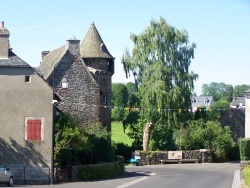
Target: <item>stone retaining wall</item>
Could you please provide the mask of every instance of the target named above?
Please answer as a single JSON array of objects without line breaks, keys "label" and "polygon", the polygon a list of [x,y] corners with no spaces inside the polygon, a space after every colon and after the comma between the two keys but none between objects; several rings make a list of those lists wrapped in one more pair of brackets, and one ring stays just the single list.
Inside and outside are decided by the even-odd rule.
[{"label": "stone retaining wall", "polygon": [[[139,158],[137,157],[141,158],[138,160],[140,164],[138,165],[153,164],[161,164],[161,161],[167,160],[169,161],[168,151],[146,151],[148,152],[142,151],[135,151],[135,158]],[[209,163],[213,162],[213,153],[212,151],[208,151],[202,152],[199,150],[185,150],[187,151],[182,151],[182,159],[198,159],[198,162],[202,162]],[[203,154],[204,152],[204,161],[202,160]]]}]

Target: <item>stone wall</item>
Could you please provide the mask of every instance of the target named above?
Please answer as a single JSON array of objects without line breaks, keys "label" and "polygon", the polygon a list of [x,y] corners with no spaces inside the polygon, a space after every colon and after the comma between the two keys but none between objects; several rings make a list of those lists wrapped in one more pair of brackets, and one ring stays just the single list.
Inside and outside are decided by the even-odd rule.
[{"label": "stone wall", "polygon": [[[139,161],[140,165],[149,164],[161,164],[161,161],[167,160],[170,162],[171,162],[168,157],[168,151],[147,151],[149,152],[141,151],[136,151],[135,153],[139,154],[136,156],[138,157],[139,155],[140,159]],[[182,151],[182,159],[198,159],[198,163],[199,162],[211,163],[213,160],[213,153],[212,151],[208,151],[204,152],[204,162],[202,159],[202,152],[199,150],[185,150],[187,151]]]},{"label": "stone wall", "polygon": [[231,134],[234,141],[234,142],[238,142],[240,139],[245,137],[245,109],[238,108],[240,109],[234,108],[230,108],[232,109],[227,110],[221,118],[220,120],[222,127],[229,126],[230,130],[231,130]]}]

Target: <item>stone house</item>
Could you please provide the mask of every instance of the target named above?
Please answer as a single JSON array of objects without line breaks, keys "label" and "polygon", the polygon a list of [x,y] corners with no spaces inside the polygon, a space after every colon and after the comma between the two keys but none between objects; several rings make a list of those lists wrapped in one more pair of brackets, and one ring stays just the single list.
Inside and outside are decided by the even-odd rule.
[{"label": "stone house", "polygon": [[[52,51],[42,51],[42,62],[38,68],[42,77],[48,82],[48,84],[54,88],[55,92],[59,94],[63,99],[61,102],[57,103],[57,109],[62,112],[69,115],[78,121],[82,126],[100,123],[110,131],[111,129],[111,110],[109,107],[111,104],[111,79],[114,72],[114,57],[109,52],[94,24],[92,23],[85,37],[82,42],[74,38],[66,41],[66,44]],[[62,88],[59,86],[63,83],[67,83],[67,88]]]},{"label": "stone house", "polygon": [[14,53],[9,44],[9,38],[10,34],[7,28],[4,27],[4,22],[2,22],[0,26],[0,107],[1,111],[0,116],[0,153],[2,157],[0,160],[10,166],[28,166],[49,167],[51,166],[52,146],[53,111],[53,106],[51,101],[53,100],[53,90],[33,68]]},{"label": "stone house", "polygon": [[230,104],[230,108],[245,108],[245,97],[233,97],[233,99],[231,103]]},{"label": "stone house", "polygon": [[198,108],[207,108],[211,107],[211,106],[214,102],[213,97],[211,96],[193,96],[191,99],[191,104],[193,113],[194,112],[196,112]]}]

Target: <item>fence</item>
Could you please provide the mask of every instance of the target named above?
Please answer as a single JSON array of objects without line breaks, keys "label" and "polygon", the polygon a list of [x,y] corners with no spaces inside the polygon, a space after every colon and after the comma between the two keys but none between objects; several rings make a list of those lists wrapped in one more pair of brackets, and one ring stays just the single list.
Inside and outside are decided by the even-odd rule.
[{"label": "fence", "polygon": [[[14,184],[17,185],[36,185],[51,184],[50,169],[49,167],[45,168],[32,166],[17,167],[11,166],[13,167],[10,167],[12,173],[14,177]],[[72,180],[72,167],[55,167],[54,170],[54,183],[71,182]]]},{"label": "fence", "polygon": [[31,166],[25,167],[25,166],[23,167],[10,167],[12,173],[14,177],[14,184],[19,185],[27,184],[28,185],[33,185],[46,184],[50,184],[50,168],[46,168]]}]

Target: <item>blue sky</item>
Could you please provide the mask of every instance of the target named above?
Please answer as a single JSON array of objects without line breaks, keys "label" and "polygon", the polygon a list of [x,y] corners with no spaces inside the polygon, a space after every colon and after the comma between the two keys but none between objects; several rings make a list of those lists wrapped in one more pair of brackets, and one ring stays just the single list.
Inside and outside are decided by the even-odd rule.
[{"label": "blue sky", "polygon": [[83,40],[88,30],[91,23],[94,22],[103,40],[111,54],[115,57],[115,73],[112,79],[113,82],[118,82],[125,83],[133,80],[133,78],[126,79],[120,60],[125,48],[129,48],[132,52],[133,45],[129,37],[131,33],[139,34],[148,26],[151,19],[159,20],[160,16],[166,19],[169,24],[179,29],[186,29],[189,35],[189,41],[197,44],[195,51],[195,56],[191,64],[190,69],[199,75],[199,79],[195,82],[195,91],[199,96],[202,84],[208,84],[212,82],[222,82],[233,85],[250,84],[250,14],[250,0],[138,0],[49,0],[14,0],[8,1],[4,0],[0,0],[0,21],[5,21],[5,26],[10,32],[10,45],[16,54],[32,66],[37,67],[41,61],[41,52],[45,50],[52,50],[66,44],[66,40],[73,37]]}]

